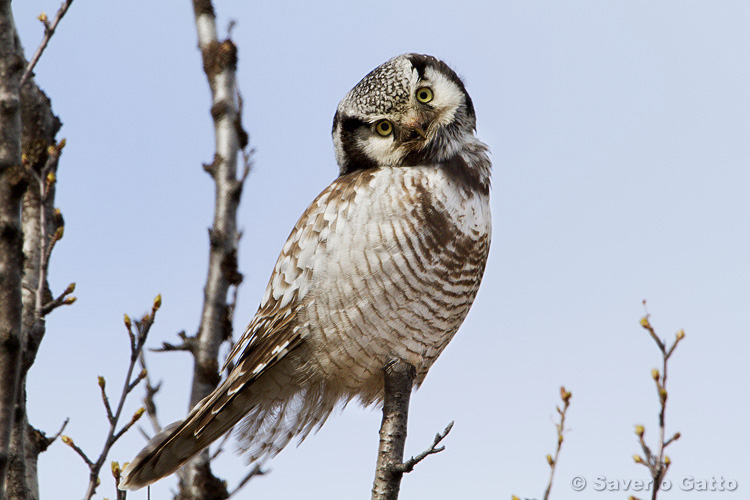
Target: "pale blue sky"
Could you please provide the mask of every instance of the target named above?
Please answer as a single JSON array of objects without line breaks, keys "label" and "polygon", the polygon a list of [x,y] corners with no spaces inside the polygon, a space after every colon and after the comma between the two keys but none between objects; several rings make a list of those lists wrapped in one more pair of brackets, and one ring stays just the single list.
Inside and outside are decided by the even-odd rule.
[{"label": "pale blue sky", "polygon": [[[646,297],[657,329],[666,338],[682,327],[688,335],[671,363],[668,429],[684,435],[671,449],[671,479],[723,477],[739,481],[739,489],[720,498],[746,498],[750,480],[747,446],[750,270],[748,226],[750,171],[750,4],[744,1],[521,1],[488,2],[216,2],[222,32],[230,17],[238,21],[233,34],[240,51],[239,81],[246,104],[244,122],[258,154],[240,206],[242,285],[235,326],[241,329],[254,313],[281,245],[302,210],[337,173],[329,132],[338,100],[368,71],[399,52],[424,52],[442,58],[464,77],[478,114],[478,134],[493,150],[493,245],[482,288],[469,318],[412,400],[407,454],[419,453],[450,420],[457,421],[444,453],[427,460],[402,482],[402,498],[508,499],[511,494],[540,498],[549,473],[544,457],[555,445],[553,418],[561,383],[573,391],[568,433],[552,496],[559,499],[626,498],[629,493],[572,492],[573,477],[646,478],[646,470],[630,458],[638,449],[632,425],[645,424],[647,438],[656,438],[657,400],[649,372],[660,360],[655,346],[638,324]],[[76,280],[78,303],[53,314],[37,361],[29,376],[29,412],[33,425],[54,433],[66,416],[72,418],[66,433],[91,454],[100,448],[107,430],[95,376],[105,375],[112,390],[119,386],[129,357],[121,313],[140,314],[160,291],[164,302],[151,337],[152,347],[198,325],[207,260],[207,229],[213,212],[213,183],[200,167],[214,154],[207,85],[201,68],[190,2],[93,2],[75,1],[37,69],[37,82],[49,93],[68,140],[59,174],[58,203],[66,219],[66,234],[53,255],[51,283],[56,292]],[[380,412],[351,406],[298,448],[291,447],[270,463],[272,473],[249,484],[239,498],[366,498],[372,485]],[[67,447],[56,443],[39,461],[42,499],[82,497],[88,470]],[[159,407],[164,423],[182,417],[186,410],[191,368],[186,354],[158,354],[150,356],[153,376],[164,381]],[[42,36],[37,13],[53,14],[59,2],[14,2],[16,20],[28,55]],[[117,444],[110,458],[126,462],[144,442],[136,431]],[[228,453],[219,462],[219,474],[234,484],[244,472],[242,459]],[[168,498],[173,478],[154,486],[151,498]],[[105,470],[98,496],[114,497],[113,482]],[[675,487],[661,498],[699,498]],[[128,498],[146,499],[145,490]],[[128,413],[140,404],[132,398]]]}]

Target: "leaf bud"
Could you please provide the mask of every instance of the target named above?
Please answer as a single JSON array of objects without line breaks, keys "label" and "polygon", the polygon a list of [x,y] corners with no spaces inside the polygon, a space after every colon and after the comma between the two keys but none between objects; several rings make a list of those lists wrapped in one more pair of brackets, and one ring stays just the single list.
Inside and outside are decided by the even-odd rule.
[{"label": "leaf bud", "polygon": [[145,409],[146,408],[142,407],[135,412],[132,418],[132,421],[135,422],[141,418],[145,411]]}]

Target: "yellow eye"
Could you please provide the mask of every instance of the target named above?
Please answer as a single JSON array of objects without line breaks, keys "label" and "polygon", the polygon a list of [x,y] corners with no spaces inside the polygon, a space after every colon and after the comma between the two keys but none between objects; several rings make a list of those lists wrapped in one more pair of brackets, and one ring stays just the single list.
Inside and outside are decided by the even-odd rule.
[{"label": "yellow eye", "polygon": [[381,120],[376,124],[375,128],[378,134],[384,137],[389,136],[393,131],[393,127],[390,121],[386,120]]},{"label": "yellow eye", "polygon": [[416,95],[418,101],[422,103],[428,103],[433,100],[434,96],[432,90],[428,87],[422,87],[417,90]]}]

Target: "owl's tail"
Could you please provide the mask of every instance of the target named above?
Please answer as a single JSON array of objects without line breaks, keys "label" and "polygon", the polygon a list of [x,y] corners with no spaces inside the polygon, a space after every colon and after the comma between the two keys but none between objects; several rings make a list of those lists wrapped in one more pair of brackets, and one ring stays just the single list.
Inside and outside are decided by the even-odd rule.
[{"label": "owl's tail", "polygon": [[171,424],[153,438],[125,469],[118,487],[122,490],[134,490],[148,485],[175,472],[191,458],[200,452],[231,429],[247,412],[247,397],[235,397],[230,392],[231,381],[225,381],[213,393],[197,404],[185,419]]}]

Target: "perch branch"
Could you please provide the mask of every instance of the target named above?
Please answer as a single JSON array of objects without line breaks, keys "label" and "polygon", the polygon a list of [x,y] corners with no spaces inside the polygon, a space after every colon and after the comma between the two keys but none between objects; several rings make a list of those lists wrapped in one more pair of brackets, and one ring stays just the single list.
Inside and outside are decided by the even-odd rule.
[{"label": "perch branch", "polygon": [[404,466],[403,457],[407,431],[408,412],[410,397],[416,372],[414,367],[402,361],[394,361],[384,368],[384,397],[383,416],[380,431],[380,437],[375,479],[372,490],[372,500],[397,500],[401,481],[404,472],[398,469]]}]

